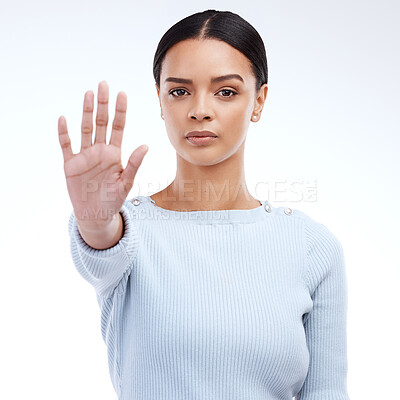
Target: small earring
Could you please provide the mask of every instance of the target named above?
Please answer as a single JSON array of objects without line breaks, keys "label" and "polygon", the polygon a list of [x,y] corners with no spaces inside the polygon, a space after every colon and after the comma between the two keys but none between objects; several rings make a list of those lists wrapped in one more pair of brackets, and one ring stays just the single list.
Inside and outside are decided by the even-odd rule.
[{"label": "small earring", "polygon": [[164,116],[161,112],[161,118],[164,119]]},{"label": "small earring", "polygon": [[252,118],[254,121],[257,120],[257,116],[255,115],[253,115]]}]

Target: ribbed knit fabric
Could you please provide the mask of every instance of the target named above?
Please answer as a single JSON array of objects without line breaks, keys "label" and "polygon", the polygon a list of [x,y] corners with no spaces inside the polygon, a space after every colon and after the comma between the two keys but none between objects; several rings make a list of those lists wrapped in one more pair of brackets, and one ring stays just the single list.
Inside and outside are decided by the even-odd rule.
[{"label": "ribbed knit fabric", "polygon": [[107,347],[110,375],[119,400],[302,400],[348,400],[347,385],[347,284],[343,249],[337,238],[323,225],[299,210],[273,206],[267,201],[250,210],[176,211],[162,209],[147,195],[124,201],[120,212],[124,221],[124,236],[110,249],[98,250],[87,245],[80,235],[73,211],[69,220],[71,254],[77,270],[94,288],[101,311],[101,333]]}]

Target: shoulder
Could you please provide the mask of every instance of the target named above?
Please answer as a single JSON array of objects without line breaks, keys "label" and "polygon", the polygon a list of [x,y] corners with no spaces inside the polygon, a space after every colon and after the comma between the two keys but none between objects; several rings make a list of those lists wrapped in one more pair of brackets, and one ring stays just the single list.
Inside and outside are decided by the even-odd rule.
[{"label": "shoulder", "polygon": [[312,217],[300,209],[284,206],[273,207],[275,215],[284,218],[288,221],[293,221],[297,227],[301,229],[300,235],[302,236],[304,253],[304,272],[308,287],[312,292],[323,279],[330,275],[337,273],[342,273],[344,268],[344,254],[342,244],[336,235],[322,222]]},{"label": "shoulder", "polygon": [[285,221],[292,222],[294,226],[299,227],[302,231],[303,236],[308,256],[311,257],[318,255],[318,254],[325,259],[330,258],[343,250],[340,242],[336,235],[323,223],[310,216],[310,215],[299,209],[287,206],[281,206],[277,207],[268,202],[265,202],[266,209],[273,215]]},{"label": "shoulder", "polygon": [[343,250],[342,245],[338,237],[323,223],[314,219],[309,216],[305,218],[304,230],[307,248],[307,255],[309,259],[319,258],[322,264],[327,264],[327,267],[335,262],[337,258],[343,256]]},{"label": "shoulder", "polygon": [[310,215],[299,209],[285,206],[278,207],[274,207],[276,216],[287,216],[294,220],[302,222],[304,235],[307,247],[307,251],[309,255],[317,251],[321,251],[325,252],[327,256],[332,255],[327,253],[334,253],[342,249],[341,243],[336,235],[323,223],[310,216]]},{"label": "shoulder", "polygon": [[311,292],[328,276],[334,277],[343,274],[345,266],[344,253],[342,245],[338,237],[323,223],[319,221],[300,210],[294,210],[294,214],[303,219],[304,223],[304,228],[303,232],[304,236],[305,254],[305,268],[307,284]]}]

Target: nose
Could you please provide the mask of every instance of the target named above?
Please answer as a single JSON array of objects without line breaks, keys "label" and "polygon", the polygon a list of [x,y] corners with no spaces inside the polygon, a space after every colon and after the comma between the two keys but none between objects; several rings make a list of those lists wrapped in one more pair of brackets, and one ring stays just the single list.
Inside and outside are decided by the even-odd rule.
[{"label": "nose", "polygon": [[192,103],[191,108],[188,115],[190,119],[201,120],[205,119],[209,120],[213,118],[213,113],[210,104],[210,99],[207,98],[208,94],[207,93],[203,94],[199,94],[195,95],[194,94]]}]

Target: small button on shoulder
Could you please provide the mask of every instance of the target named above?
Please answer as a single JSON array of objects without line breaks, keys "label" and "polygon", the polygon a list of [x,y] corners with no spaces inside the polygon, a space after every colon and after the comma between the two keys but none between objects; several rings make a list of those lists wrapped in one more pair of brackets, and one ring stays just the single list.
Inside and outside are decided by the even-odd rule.
[{"label": "small button on shoulder", "polygon": [[284,213],[287,215],[291,215],[293,212],[294,211],[290,208],[288,207],[284,209]]},{"label": "small button on shoulder", "polygon": [[270,213],[272,210],[272,209],[271,205],[267,202],[265,202],[264,208],[266,212]]},{"label": "small button on shoulder", "polygon": [[130,201],[136,206],[138,206],[140,203],[141,202],[140,199],[136,198],[134,198]]}]

